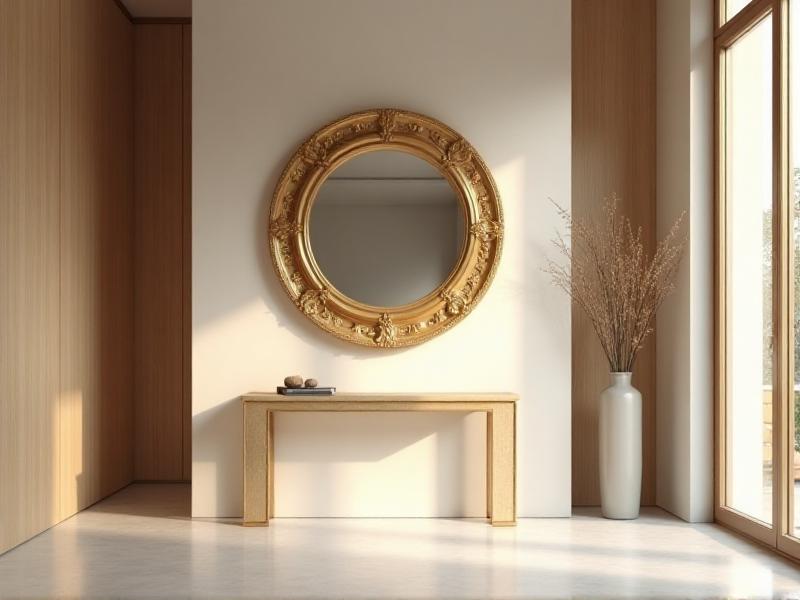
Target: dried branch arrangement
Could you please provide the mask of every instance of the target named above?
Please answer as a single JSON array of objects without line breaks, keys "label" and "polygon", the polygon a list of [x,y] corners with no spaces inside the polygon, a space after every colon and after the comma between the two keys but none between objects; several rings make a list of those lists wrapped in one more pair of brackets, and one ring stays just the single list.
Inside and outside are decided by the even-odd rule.
[{"label": "dried branch arrangement", "polygon": [[679,234],[684,215],[680,216],[664,239],[659,242],[653,255],[648,257],[644,247],[641,227],[634,231],[629,219],[619,214],[617,208],[617,198],[612,198],[603,208],[604,220],[586,222],[572,217],[569,212],[554,203],[569,232],[566,237],[560,234],[552,241],[564,260],[558,261],[549,259],[545,269],[555,285],[565,291],[586,314],[590,320],[606,355],[612,372],[632,372],[636,357],[646,338],[652,331],[652,322],[657,310],[675,287],[674,281],[687,239]]}]

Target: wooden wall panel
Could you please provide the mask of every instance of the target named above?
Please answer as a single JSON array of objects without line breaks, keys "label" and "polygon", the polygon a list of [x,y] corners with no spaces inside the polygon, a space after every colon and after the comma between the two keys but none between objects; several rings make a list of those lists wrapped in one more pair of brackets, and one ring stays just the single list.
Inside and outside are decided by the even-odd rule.
[{"label": "wooden wall panel", "polygon": [[134,42],[135,56],[134,80],[135,150],[135,405],[135,480],[180,480],[184,478],[185,393],[184,388],[184,300],[184,195],[183,68],[183,25],[148,24],[135,26]]},{"label": "wooden wall panel", "polygon": [[56,472],[58,461],[58,212],[58,51],[59,13],[50,0],[0,0],[0,552],[7,550],[56,522],[59,513]]},{"label": "wooden wall panel", "polygon": [[191,191],[192,171],[191,167],[192,149],[192,117],[192,48],[191,25],[182,25],[183,54],[182,76],[183,92],[183,117],[182,121],[183,149],[182,198],[183,215],[182,232],[183,246],[182,250],[183,272],[183,320],[182,324],[183,358],[183,458],[182,479],[191,480],[192,462],[192,453],[191,434],[192,426],[191,379],[192,345],[191,292],[191,258],[192,254],[191,231]]},{"label": "wooden wall panel", "polygon": [[[642,226],[646,244],[653,249],[656,228],[655,185],[656,138],[655,111],[655,0],[573,0],[572,53],[572,209],[576,218],[596,214],[605,198],[615,193],[621,198],[620,208],[634,223]],[[575,308],[573,312],[572,352],[573,368],[572,485],[573,505],[599,505],[597,410],[599,394],[608,384],[608,366],[591,326],[581,311]],[[634,372],[634,384],[643,394],[643,505],[655,503],[655,338],[651,337],[637,361]]]},{"label": "wooden wall panel", "polygon": [[0,239],[0,518],[0,553],[130,482],[132,475],[131,429],[132,377],[132,26],[112,0],[0,0]]},{"label": "wooden wall panel", "polygon": [[133,308],[132,239],[133,131],[132,126],[133,26],[111,0],[62,0],[61,7],[61,332],[61,504],[62,518],[74,513],[132,481],[132,416]]}]

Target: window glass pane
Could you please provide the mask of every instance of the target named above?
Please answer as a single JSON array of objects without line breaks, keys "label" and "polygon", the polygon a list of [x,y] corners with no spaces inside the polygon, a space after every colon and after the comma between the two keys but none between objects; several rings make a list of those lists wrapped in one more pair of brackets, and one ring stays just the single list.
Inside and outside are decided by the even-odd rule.
[{"label": "window glass pane", "polygon": [[772,299],[772,139],[771,18],[767,17],[736,42],[725,54],[726,83],[725,98],[725,155],[727,227],[727,286],[726,293],[727,315],[727,433],[726,437],[727,475],[726,504],[732,508],[767,523],[772,523]]},{"label": "window glass pane", "polygon": [[725,0],[725,21],[729,20],[733,17],[743,8],[751,1],[749,0]]},{"label": "window glass pane", "polygon": [[792,435],[790,441],[789,480],[790,506],[790,531],[796,537],[800,537],[800,80],[800,4],[795,0],[789,3],[789,116],[789,163],[792,234],[793,248],[792,256],[793,290],[794,300],[792,338],[794,355],[793,376],[793,393],[790,397],[790,417],[789,430]]}]

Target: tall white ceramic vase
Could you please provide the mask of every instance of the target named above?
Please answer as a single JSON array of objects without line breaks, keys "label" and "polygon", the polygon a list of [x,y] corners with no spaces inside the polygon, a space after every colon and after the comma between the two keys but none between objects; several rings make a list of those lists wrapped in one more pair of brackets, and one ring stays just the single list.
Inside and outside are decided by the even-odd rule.
[{"label": "tall white ceramic vase", "polygon": [[632,373],[610,373],[611,385],[603,391],[600,397],[599,416],[599,464],[602,513],[604,517],[612,519],[634,519],[639,516],[641,492],[642,460],[642,400],[641,393],[631,385]]}]

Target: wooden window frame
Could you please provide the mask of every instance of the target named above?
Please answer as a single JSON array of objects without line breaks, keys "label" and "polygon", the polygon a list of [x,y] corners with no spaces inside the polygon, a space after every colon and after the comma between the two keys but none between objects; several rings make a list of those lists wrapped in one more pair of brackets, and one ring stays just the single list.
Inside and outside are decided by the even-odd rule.
[{"label": "wooden window frame", "polygon": [[[792,279],[793,267],[790,208],[788,82],[788,0],[753,0],[731,19],[725,21],[725,0],[715,0],[714,65],[714,131],[715,231],[714,250],[715,272],[714,291],[715,315],[715,463],[714,516],[716,521],[780,552],[794,559],[800,559],[800,540],[790,536],[793,486],[788,486],[793,454],[793,420],[789,418],[793,388],[793,347],[789,325],[792,321],[793,291]],[[772,108],[773,280],[773,498],[772,525],[768,525],[726,505],[727,470],[726,439],[727,381],[725,352],[728,334],[726,295],[727,248],[726,231],[727,220],[725,159],[726,155],[726,128],[725,61],[727,52],[733,44],[769,15],[772,19]],[[800,0],[793,0],[798,6],[800,11]]]}]

